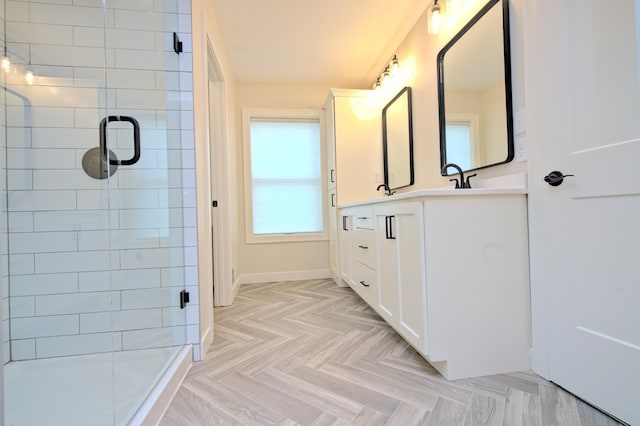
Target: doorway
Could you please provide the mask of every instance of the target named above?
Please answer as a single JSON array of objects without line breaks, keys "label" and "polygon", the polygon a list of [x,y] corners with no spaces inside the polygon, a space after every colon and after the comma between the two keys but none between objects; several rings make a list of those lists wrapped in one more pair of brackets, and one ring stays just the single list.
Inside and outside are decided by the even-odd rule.
[{"label": "doorway", "polygon": [[227,306],[232,303],[234,276],[231,265],[229,219],[230,206],[227,146],[226,98],[224,78],[211,43],[207,36],[207,101],[208,111],[209,169],[211,200],[210,218],[212,241],[212,278],[213,306]]}]

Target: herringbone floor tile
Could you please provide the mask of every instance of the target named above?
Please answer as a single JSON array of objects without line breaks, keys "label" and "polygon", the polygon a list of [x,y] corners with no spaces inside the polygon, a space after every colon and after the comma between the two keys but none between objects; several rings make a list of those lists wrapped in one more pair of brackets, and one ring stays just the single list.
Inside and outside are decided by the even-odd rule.
[{"label": "herringbone floor tile", "polygon": [[328,279],[247,285],[241,287],[233,306],[215,309],[215,338],[205,361],[195,364],[171,404],[162,421],[161,425],[244,425],[452,425],[611,426],[617,423],[554,385],[529,372],[524,372],[453,381],[444,379],[349,288],[339,288]]}]

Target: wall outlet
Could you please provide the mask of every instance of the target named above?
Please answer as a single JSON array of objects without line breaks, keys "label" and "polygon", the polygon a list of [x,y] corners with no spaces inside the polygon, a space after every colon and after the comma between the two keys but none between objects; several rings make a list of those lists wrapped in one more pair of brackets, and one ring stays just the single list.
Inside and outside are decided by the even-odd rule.
[{"label": "wall outlet", "polygon": [[514,160],[517,162],[527,161],[526,139],[526,136],[522,135],[518,135],[520,136],[515,136],[514,145]]}]

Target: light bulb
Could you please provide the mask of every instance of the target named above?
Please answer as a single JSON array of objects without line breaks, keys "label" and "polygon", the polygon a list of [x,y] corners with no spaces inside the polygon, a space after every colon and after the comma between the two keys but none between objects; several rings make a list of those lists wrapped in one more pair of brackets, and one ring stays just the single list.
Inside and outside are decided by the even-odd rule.
[{"label": "light bulb", "polygon": [[380,77],[378,77],[374,85],[374,89],[377,91],[380,91],[382,89],[381,80],[380,82]]},{"label": "light bulb", "polygon": [[30,70],[27,70],[25,73],[25,82],[29,85],[33,85],[35,76],[34,77],[34,73]]},{"label": "light bulb", "polygon": [[8,56],[5,55],[1,60],[0,62],[0,66],[4,71],[5,72],[10,72],[11,62]]},{"label": "light bulb", "polygon": [[431,10],[431,13],[429,19],[429,26],[428,30],[429,34],[435,35],[439,33],[440,29],[442,15],[441,17],[441,8],[437,0],[436,0]]},{"label": "light bulb", "polygon": [[398,55],[394,55],[391,65],[391,75],[395,77],[396,76],[398,75],[399,71],[399,62],[397,56]]},{"label": "light bulb", "polygon": [[381,85],[383,89],[389,84],[390,76],[389,67],[387,66],[384,70],[382,77]]}]

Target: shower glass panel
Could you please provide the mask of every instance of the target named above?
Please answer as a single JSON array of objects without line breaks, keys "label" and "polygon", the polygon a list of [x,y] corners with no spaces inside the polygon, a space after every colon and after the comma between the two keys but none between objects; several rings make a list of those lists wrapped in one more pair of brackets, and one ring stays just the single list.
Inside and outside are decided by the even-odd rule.
[{"label": "shower glass panel", "polygon": [[57,0],[3,0],[2,45],[9,63],[0,72],[2,83],[2,229],[4,405],[5,424],[106,424],[127,424],[182,346],[197,341],[197,304],[180,307],[180,292],[186,290],[197,300],[193,148],[182,141],[193,129],[181,122],[190,116],[190,88],[183,88],[191,72],[173,49],[173,34],[191,18],[185,0],[90,0],[61,2]]}]

